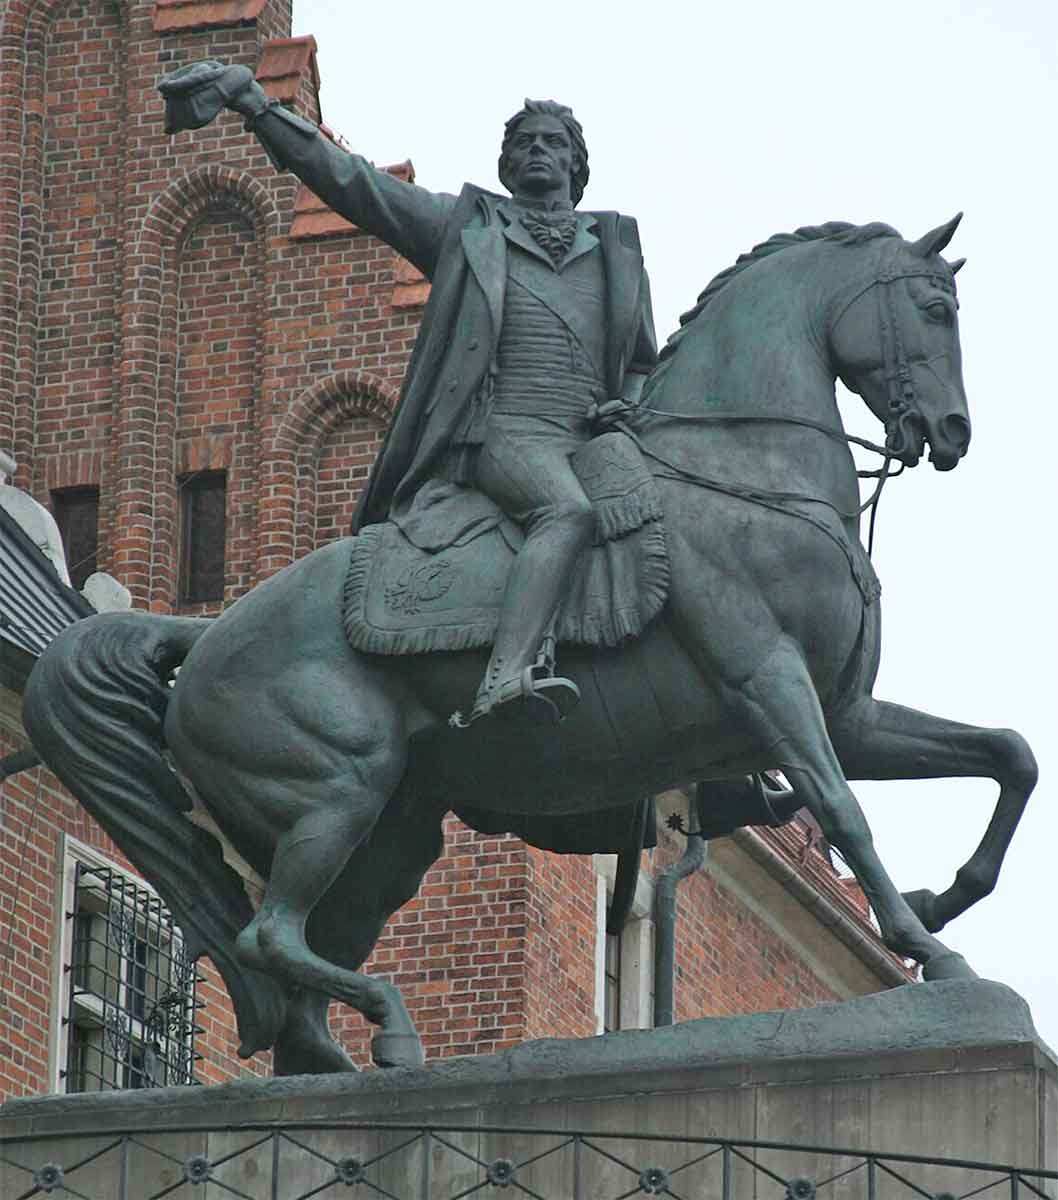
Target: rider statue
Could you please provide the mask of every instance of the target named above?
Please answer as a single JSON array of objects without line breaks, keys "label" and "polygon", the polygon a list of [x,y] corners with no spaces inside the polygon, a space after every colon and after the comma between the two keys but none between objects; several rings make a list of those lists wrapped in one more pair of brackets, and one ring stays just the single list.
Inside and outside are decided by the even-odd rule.
[{"label": "rider statue", "polygon": [[635,220],[617,213],[577,211],[589,174],[583,131],[569,108],[550,101],[530,101],[506,123],[498,171],[510,199],[467,184],[459,195],[435,194],[375,168],[363,158],[340,148],[311,124],[268,97],[245,67],[200,62],[162,80],[169,131],[202,126],[224,105],[241,113],[277,168],[291,170],[338,213],[387,242],[432,280],[432,290],[403,388],[401,403],[357,510],[354,526],[408,517],[425,482],[441,480],[482,491],[522,528],[525,538],[511,570],[493,650],[470,717],[474,720],[511,701],[551,700],[540,709],[565,711],[580,695],[572,681],[549,674],[543,647],[577,558],[592,542],[594,513],[569,459],[588,439],[634,407],[657,355],[647,282]]}]

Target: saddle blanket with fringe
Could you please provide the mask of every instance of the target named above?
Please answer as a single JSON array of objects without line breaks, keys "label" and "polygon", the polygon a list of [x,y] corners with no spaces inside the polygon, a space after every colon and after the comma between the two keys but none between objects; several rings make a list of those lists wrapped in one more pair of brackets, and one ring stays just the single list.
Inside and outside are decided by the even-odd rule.
[{"label": "saddle blanket with fringe", "polygon": [[[356,650],[391,655],[464,650],[492,645],[510,568],[524,539],[521,530],[486,496],[467,488],[437,482],[422,489],[411,512],[401,519],[367,527],[353,540],[343,599],[343,624],[349,643]],[[593,506],[596,519],[595,543],[585,552],[567,588],[557,617],[556,634],[559,643],[612,647],[640,634],[660,611],[668,595],[669,572],[660,499],[654,481],[633,441],[621,433],[609,433],[591,440],[570,460]]]}]

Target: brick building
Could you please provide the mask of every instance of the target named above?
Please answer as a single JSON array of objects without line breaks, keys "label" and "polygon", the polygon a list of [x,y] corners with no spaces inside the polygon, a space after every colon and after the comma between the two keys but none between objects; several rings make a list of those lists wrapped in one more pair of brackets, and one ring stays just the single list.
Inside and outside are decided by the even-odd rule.
[{"label": "brick building", "polygon": [[[271,95],[320,121],[314,41],[289,38],[291,0],[6,0],[0,8],[0,371],[0,448],[14,454],[15,485],[51,509],[62,531],[75,588],[90,570],[108,571],[130,590],[135,606],[160,613],[213,614],[290,561],[342,535],[395,403],[429,285],[391,250],[336,216],[288,175],[278,175],[232,113],[194,135],[165,136],[155,80],[181,64],[210,56],[253,66]],[[0,1097],[67,1088],[172,1082],[190,1073],[207,1082],[268,1070],[267,1060],[238,1061],[230,1010],[213,968],[200,962],[197,991],[165,913],[97,827],[41,768],[10,775],[0,793]],[[655,879],[684,851],[680,835],[664,831],[658,850],[644,856],[630,920],[621,935],[607,938],[604,917],[615,866],[606,857],[550,856],[509,837],[481,837],[449,818],[446,853],[429,873],[418,897],[395,916],[367,968],[388,975],[402,988],[431,1056],[488,1052],[544,1035],[589,1036],[607,1027],[651,1024]],[[681,884],[675,950],[675,1019],[805,1005],[891,987],[909,976],[879,945],[860,893],[836,873],[803,824],[746,831],[713,844],[705,867]],[[18,717],[18,671],[0,673],[0,760],[25,749]],[[369,1027],[343,1008],[331,1020],[355,1059],[366,1062]],[[685,796],[661,797],[662,813],[686,807]],[[409,162],[388,169],[408,179]]]}]

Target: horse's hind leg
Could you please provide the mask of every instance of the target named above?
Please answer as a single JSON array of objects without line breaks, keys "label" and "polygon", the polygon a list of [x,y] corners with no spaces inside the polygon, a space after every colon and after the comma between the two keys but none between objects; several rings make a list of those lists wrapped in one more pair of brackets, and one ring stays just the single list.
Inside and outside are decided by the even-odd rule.
[{"label": "horse's hind leg", "polygon": [[769,766],[780,766],[825,833],[849,864],[875,912],[884,944],[893,952],[922,963],[926,978],[974,975],[962,958],[931,935],[892,883],[874,848],[872,836],[862,811],[848,784],[827,732],[823,714],[804,659],[794,642],[780,636],[748,681],[724,686],[724,701],[756,737],[766,753]]},{"label": "horse's hind leg", "polygon": [[1037,765],[1029,746],[1018,733],[1008,730],[979,728],[936,717],[914,710],[866,697],[831,727],[831,736],[847,778],[879,780],[972,777],[995,779],[1000,789],[997,805],[977,849],[957,874],[952,885],[938,896],[926,889],[904,895],[930,932],[934,933],[994,889],[1008,847],[1037,779]]},{"label": "horse's hind leg", "polygon": [[331,997],[325,993],[308,989],[293,989],[288,1006],[286,1022],[280,1031],[273,1048],[273,1075],[278,1076],[301,1074],[328,1074],[354,1072],[358,1069],[351,1059],[330,1034],[327,1017]]},{"label": "horse's hind leg", "polygon": [[[424,799],[398,795],[387,806],[369,838],[353,853],[341,874],[314,910],[307,926],[308,943],[314,953],[349,971],[357,971],[371,953],[390,916],[416,894],[424,875],[443,850],[442,822],[445,809],[443,804],[431,805]],[[292,1003],[291,1013],[275,1046],[275,1074],[354,1070],[352,1062],[330,1034],[327,1023],[328,996],[318,993],[304,993]],[[375,1065],[384,1067],[421,1061],[421,1045],[408,1018],[406,1031],[393,1019],[373,1039],[371,1049]]]},{"label": "horse's hind leg", "polygon": [[370,745],[360,745],[348,764],[323,780],[271,781],[270,808],[288,812],[287,828],[278,838],[264,898],[255,919],[238,936],[237,949],[245,964],[282,976],[295,987],[323,993],[350,1005],[386,1032],[400,1035],[415,1034],[398,992],[391,984],[334,965],[310,949],[305,936],[309,915],[335,882],[356,847],[368,837],[401,777],[405,760],[402,742],[395,733],[373,736]]}]

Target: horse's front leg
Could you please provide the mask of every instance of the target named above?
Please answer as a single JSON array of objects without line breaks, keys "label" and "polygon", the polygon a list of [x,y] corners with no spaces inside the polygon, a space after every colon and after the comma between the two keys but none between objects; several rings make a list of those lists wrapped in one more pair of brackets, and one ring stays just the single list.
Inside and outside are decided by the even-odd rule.
[{"label": "horse's front leg", "polygon": [[[874,911],[884,944],[893,952],[921,963],[927,978],[974,976],[964,960],[933,936],[894,885],[878,857],[867,821],[848,783],[830,737],[808,663],[799,643],[782,629],[770,605],[739,563],[717,549],[712,560],[677,533],[671,540],[673,568],[671,619],[681,645],[716,691],[734,726],[753,741],[752,754],[760,768],[781,768],[827,837],[849,864]],[[854,641],[840,603],[830,613],[825,600],[834,597],[833,589],[824,589],[813,609],[821,643],[828,645]],[[850,650],[838,646],[831,657],[840,663]],[[739,545],[753,545],[749,532]]]},{"label": "horse's front leg", "polygon": [[926,979],[974,977],[965,960],[934,937],[895,887],[878,856],[863,812],[848,784],[826,728],[824,717],[803,656],[794,641],[780,634],[747,680],[724,682],[720,693],[730,712],[757,740],[764,765],[781,768],[828,838],[849,864],[875,912],[883,942],[894,953],[921,963]]},{"label": "horse's front leg", "polygon": [[1008,847],[1037,779],[1037,764],[1030,748],[1022,737],[1012,730],[978,728],[866,697],[840,720],[831,724],[831,738],[847,778],[881,780],[963,777],[992,778],[1000,787],[997,805],[980,843],[966,864],[957,871],[953,884],[939,896],[928,890],[906,893],[904,897],[931,932],[936,932],[994,889]]}]

